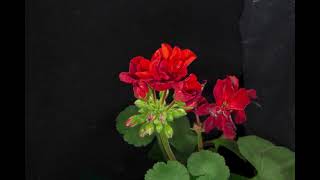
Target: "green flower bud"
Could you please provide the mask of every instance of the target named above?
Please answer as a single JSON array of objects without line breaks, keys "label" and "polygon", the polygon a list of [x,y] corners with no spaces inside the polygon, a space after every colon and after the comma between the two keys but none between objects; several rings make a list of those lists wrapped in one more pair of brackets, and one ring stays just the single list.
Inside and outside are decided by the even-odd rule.
[{"label": "green flower bud", "polygon": [[186,105],[185,102],[180,101],[176,101],[175,104],[179,107],[184,107]]},{"label": "green flower bud", "polygon": [[188,114],[186,112],[183,108],[179,108],[172,111],[172,113],[173,117],[175,118],[179,118],[184,116]]},{"label": "green flower bud", "polygon": [[164,130],[163,128],[165,134],[167,138],[172,138],[173,134],[173,130],[169,124],[165,124],[164,126]]},{"label": "green flower bud", "polygon": [[140,99],[137,99],[134,103],[138,108],[142,108],[146,106],[148,104],[146,102]]},{"label": "green flower bud", "polygon": [[145,134],[151,135],[152,133],[153,135],[154,129],[154,125],[151,123],[147,123],[145,126]]},{"label": "green flower bud", "polygon": [[170,111],[168,112],[167,113],[167,118],[166,118],[168,122],[172,122],[174,119],[173,115],[171,111]]},{"label": "green flower bud", "polygon": [[139,135],[140,137],[144,137],[146,135],[152,135],[154,131],[154,129],[155,129],[153,124],[151,123],[145,123],[147,124],[143,124],[139,130]]},{"label": "green flower bud", "polygon": [[161,124],[160,120],[157,118],[152,122],[156,125]]},{"label": "green flower bud", "polygon": [[158,124],[157,123],[156,128],[157,133],[160,133],[162,131],[163,127],[163,125],[162,124]]}]

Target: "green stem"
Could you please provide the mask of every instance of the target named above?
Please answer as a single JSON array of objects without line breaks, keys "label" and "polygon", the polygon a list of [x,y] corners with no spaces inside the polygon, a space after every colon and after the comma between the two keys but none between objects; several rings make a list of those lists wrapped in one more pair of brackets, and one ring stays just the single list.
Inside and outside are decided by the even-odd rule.
[{"label": "green stem", "polygon": [[195,113],[197,123],[196,121],[197,126],[200,128],[200,129],[196,130],[197,135],[198,147],[198,151],[202,150],[203,148],[202,131],[201,133],[201,129],[203,129],[200,127],[202,127],[199,116],[196,114]]},{"label": "green stem", "polygon": [[168,160],[168,157],[165,150],[164,149],[163,144],[159,135],[155,136],[157,137],[158,144],[165,159],[166,160]]},{"label": "green stem", "polygon": [[171,149],[168,139],[164,133],[164,131],[160,131],[162,132],[160,133],[156,136],[160,136],[158,138],[158,142],[160,142],[165,152],[164,156],[168,157],[168,160],[176,160],[175,156]]},{"label": "green stem", "polygon": [[160,104],[163,105],[164,105],[164,102],[167,97],[168,90],[165,90],[162,97],[161,96]]},{"label": "green stem", "polygon": [[175,104],[175,100],[174,100],[167,106],[167,110],[168,110]]},{"label": "green stem", "polygon": [[152,90],[153,99],[156,104],[157,97],[156,94],[156,91],[154,90]]},{"label": "green stem", "polygon": [[199,151],[203,149],[203,145],[202,136],[201,132],[197,132],[198,148],[198,152]]}]

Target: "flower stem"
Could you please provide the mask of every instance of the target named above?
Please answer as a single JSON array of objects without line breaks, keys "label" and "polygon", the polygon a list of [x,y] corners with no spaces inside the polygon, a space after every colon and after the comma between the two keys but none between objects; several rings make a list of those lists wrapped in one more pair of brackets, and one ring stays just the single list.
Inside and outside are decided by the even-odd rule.
[{"label": "flower stem", "polygon": [[203,148],[202,132],[202,127],[199,116],[196,114],[195,113],[196,119],[196,124],[198,128],[196,129],[195,130],[197,134],[198,147],[198,151],[202,150]]},{"label": "flower stem", "polygon": [[161,145],[164,151],[162,151],[166,153],[163,153],[165,157],[169,157],[166,159],[171,160],[176,160],[175,156],[171,149],[168,139],[164,133],[164,131],[161,131],[161,133],[157,134],[158,142],[162,144]]},{"label": "flower stem", "polygon": [[158,144],[160,148],[165,160],[168,160],[168,157],[166,151],[164,149],[163,144],[161,140],[160,135],[155,136],[157,137]]},{"label": "flower stem", "polygon": [[156,94],[156,91],[154,90],[152,90],[153,99],[156,104],[157,97]]},{"label": "flower stem", "polygon": [[163,105],[164,105],[164,102],[167,97],[168,91],[169,90],[165,90],[162,97],[161,96],[160,104]]},{"label": "flower stem", "polygon": [[175,100],[174,100],[167,106],[167,110],[168,110],[175,104]]}]

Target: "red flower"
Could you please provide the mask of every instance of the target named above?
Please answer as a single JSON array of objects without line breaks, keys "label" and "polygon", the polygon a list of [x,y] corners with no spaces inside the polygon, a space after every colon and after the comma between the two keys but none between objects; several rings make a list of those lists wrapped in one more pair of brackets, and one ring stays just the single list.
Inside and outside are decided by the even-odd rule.
[{"label": "red flower", "polygon": [[187,68],[196,58],[196,56],[191,50],[187,49],[182,50],[176,46],[172,49],[170,45],[163,43],[159,49],[154,53],[151,59],[150,70],[153,76],[153,78],[150,84],[155,90],[161,91],[169,89],[173,87],[173,85],[187,75]]},{"label": "red flower", "polygon": [[175,89],[174,94],[174,99],[177,101],[181,101],[186,103],[186,107],[187,106],[194,108],[195,108],[203,97],[201,96],[203,88],[205,84],[206,83],[200,84],[197,80],[197,78],[195,74],[190,74],[185,80],[178,83],[176,85],[174,88]]},{"label": "red flower", "polygon": [[210,116],[205,120],[204,125],[205,132],[209,132],[215,127],[223,131],[225,137],[229,139],[233,139],[236,135],[235,130],[236,128],[231,118],[231,114],[235,114],[235,124],[243,124],[246,120],[245,109],[247,105],[251,102],[251,100],[256,98],[256,91],[251,89],[249,90],[242,88],[239,89],[239,83],[238,79],[234,76],[226,76],[228,77],[222,80],[218,80],[213,90],[213,94],[216,101],[216,104],[205,104],[200,107],[196,113],[200,115],[210,114]]},{"label": "red flower", "polygon": [[140,98],[145,98],[146,94],[147,94],[149,89],[148,88],[147,83],[152,77],[151,73],[149,72],[150,62],[150,61],[140,56],[138,56],[131,59],[129,67],[129,72],[121,72],[119,75],[120,80],[123,82],[134,85],[133,86],[133,90],[134,90],[135,97]]}]

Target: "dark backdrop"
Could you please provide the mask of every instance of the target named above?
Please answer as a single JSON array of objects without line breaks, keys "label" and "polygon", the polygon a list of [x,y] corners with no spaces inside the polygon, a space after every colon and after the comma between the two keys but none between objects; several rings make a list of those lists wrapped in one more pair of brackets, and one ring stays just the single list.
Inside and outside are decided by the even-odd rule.
[{"label": "dark backdrop", "polygon": [[[44,0],[26,0],[26,139],[26,179],[88,179],[89,176],[102,177],[106,179],[142,179],[145,172],[153,163],[146,158],[145,149],[135,148],[125,143],[115,129],[115,118],[121,110],[134,100],[130,86],[122,83],[118,79],[119,72],[127,71],[130,58],[139,55],[150,57],[163,41],[191,49],[198,55],[198,59],[190,66],[190,72],[194,72],[202,79],[210,80],[205,90],[205,96],[211,96],[212,86],[218,78],[222,78],[227,74],[234,74],[241,77],[245,87],[257,89],[262,108],[250,106],[248,112],[248,122],[244,133],[254,133],[280,144],[294,149],[294,87],[293,78],[294,38],[292,34],[292,12],[288,10],[288,2],[265,1],[243,1],[225,0],[200,2],[187,0],[181,2],[165,0],[156,2],[137,0],[133,1],[115,0],[93,0],[89,1],[69,0],[58,1]],[[240,19],[243,9],[245,13],[241,22]]]}]

